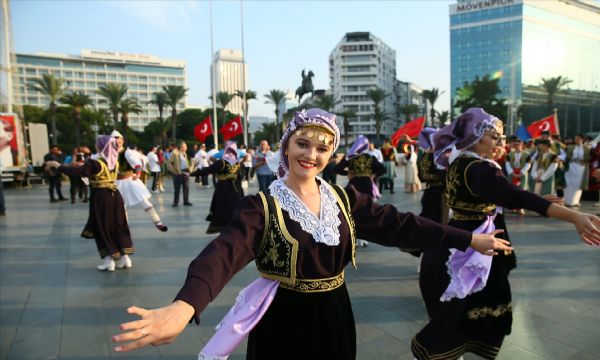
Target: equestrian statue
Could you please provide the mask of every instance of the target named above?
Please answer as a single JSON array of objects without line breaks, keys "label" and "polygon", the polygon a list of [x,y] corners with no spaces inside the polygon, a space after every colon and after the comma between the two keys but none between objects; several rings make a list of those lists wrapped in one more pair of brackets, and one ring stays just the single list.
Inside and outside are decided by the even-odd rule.
[{"label": "equestrian statue", "polygon": [[314,74],[310,69],[308,73],[309,74],[306,74],[304,68],[301,73],[302,77],[302,84],[301,86],[297,88],[296,93],[295,93],[298,98],[298,103],[301,103],[302,98],[305,94],[310,93],[312,98],[313,94],[314,88],[312,81],[312,76],[313,78]]}]

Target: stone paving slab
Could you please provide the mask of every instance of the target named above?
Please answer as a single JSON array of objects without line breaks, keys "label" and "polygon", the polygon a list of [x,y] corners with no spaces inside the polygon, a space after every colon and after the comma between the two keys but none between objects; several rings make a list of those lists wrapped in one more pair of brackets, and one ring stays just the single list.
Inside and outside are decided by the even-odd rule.
[{"label": "stone paving slab", "polygon": [[[214,332],[213,328],[232,305],[238,292],[258,275],[252,264],[237,274],[202,315],[202,326],[190,325],[174,344],[144,349],[135,353],[119,354],[112,351],[111,336],[118,333],[118,324],[132,318],[124,312],[128,305],[154,307],[169,304],[183,282],[189,263],[213,237],[204,234],[207,226],[205,219],[213,190],[190,187],[192,207],[171,208],[172,198],[171,185],[167,180],[168,192],[152,196],[158,211],[169,228],[167,234],[156,231],[142,209],[129,209],[129,220],[136,250],[133,269],[104,273],[94,269],[99,259],[92,241],[78,237],[87,216],[87,204],[49,203],[45,185],[22,190],[6,188],[7,216],[0,218],[0,359],[192,359]],[[507,222],[519,262],[511,277],[515,318],[512,334],[507,338],[498,359],[599,359],[600,353],[600,249],[593,249],[578,241],[576,231],[569,225],[529,213],[525,218],[508,214]],[[418,286],[417,259],[395,250],[372,244],[358,251],[359,270],[348,268],[346,274],[357,325],[358,359],[411,359],[410,340],[427,321]],[[381,201],[394,204],[404,211],[420,211],[420,194],[397,193],[393,195],[386,193]],[[245,341],[229,359],[245,359]],[[591,202],[585,202],[582,210],[594,212]],[[256,191],[256,184],[251,184],[250,191]],[[468,354],[465,359],[478,358]]]}]

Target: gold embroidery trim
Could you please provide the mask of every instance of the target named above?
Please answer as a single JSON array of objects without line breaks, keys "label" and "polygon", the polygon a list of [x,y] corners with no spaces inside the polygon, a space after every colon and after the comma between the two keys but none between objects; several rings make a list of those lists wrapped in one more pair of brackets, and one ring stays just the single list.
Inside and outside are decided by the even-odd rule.
[{"label": "gold embroidery trim", "polygon": [[477,320],[477,319],[491,316],[492,317],[499,317],[503,315],[508,312],[512,312],[512,302],[507,304],[503,304],[499,305],[495,308],[487,307],[477,308],[471,309],[473,310],[468,311],[467,315],[470,320]]},{"label": "gold embroidery trim", "polygon": [[344,282],[345,275],[343,271],[338,275],[330,278],[318,279],[296,279],[296,281],[293,285],[282,283],[281,282],[279,286],[287,289],[299,292],[307,293],[324,292],[331,291],[340,287]]},{"label": "gold embroidery trim", "polygon": [[372,156],[366,154],[362,154],[351,159],[348,166],[349,174],[353,176],[372,176]]},{"label": "gold embroidery trim", "polygon": [[90,181],[90,186],[94,188],[108,188],[112,190],[116,190],[117,189],[115,181],[116,181],[119,166],[118,161],[115,165],[115,167],[112,172],[108,168],[105,162],[99,159],[98,162],[101,166],[101,170],[94,176],[94,180]]},{"label": "gold embroidery trim", "polygon": [[466,215],[468,214],[462,214],[457,212],[453,212],[451,219],[451,220],[462,221],[476,220],[478,221],[483,220],[485,219],[487,215],[476,214],[472,214]]},{"label": "gold embroidery trim", "polygon": [[412,349],[419,359],[440,360],[453,359],[453,360],[460,356],[466,352],[472,352],[488,358],[496,358],[500,350],[499,347],[492,346],[482,342],[476,341],[469,341],[453,349],[446,352],[430,355],[426,348],[417,341],[415,336],[412,341]]}]

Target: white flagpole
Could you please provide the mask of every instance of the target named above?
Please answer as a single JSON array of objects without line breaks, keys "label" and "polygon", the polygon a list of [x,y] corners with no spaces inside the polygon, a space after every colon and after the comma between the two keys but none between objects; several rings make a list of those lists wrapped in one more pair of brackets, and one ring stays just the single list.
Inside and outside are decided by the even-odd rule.
[{"label": "white flagpole", "polygon": [[213,32],[212,9],[212,0],[210,0],[209,3],[210,25],[211,47],[211,67],[212,89],[212,97],[213,119],[213,133],[214,145],[215,149],[218,149],[218,127],[216,105],[216,80],[214,56],[213,43]]},{"label": "white flagpole", "polygon": [[244,41],[244,25],[243,4],[243,0],[240,0],[241,20],[241,36],[242,58],[242,88],[243,114],[243,141],[246,146],[248,146],[248,114],[246,94],[247,89],[246,88],[245,56]]}]

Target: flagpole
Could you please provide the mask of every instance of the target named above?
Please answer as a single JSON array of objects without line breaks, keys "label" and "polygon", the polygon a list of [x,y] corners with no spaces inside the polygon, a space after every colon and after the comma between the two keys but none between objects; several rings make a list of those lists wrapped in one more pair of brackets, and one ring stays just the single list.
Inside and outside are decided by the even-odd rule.
[{"label": "flagpole", "polygon": [[211,45],[211,67],[212,89],[212,97],[213,119],[213,133],[214,145],[215,149],[218,149],[218,135],[216,130],[218,129],[217,115],[216,106],[216,86],[214,54],[213,43],[214,43],[213,38],[213,32],[212,9],[212,0],[210,0],[209,3],[210,27]]},{"label": "flagpole", "polygon": [[241,36],[242,58],[242,88],[243,114],[243,141],[246,146],[248,146],[248,115],[246,93],[246,82],[245,61],[244,38],[244,23],[243,4],[243,0],[240,0],[241,22]]},{"label": "flagpole", "polygon": [[557,131],[557,135],[558,133],[560,136],[560,131],[558,119],[557,108],[555,108],[553,109],[554,113],[554,120]]}]

